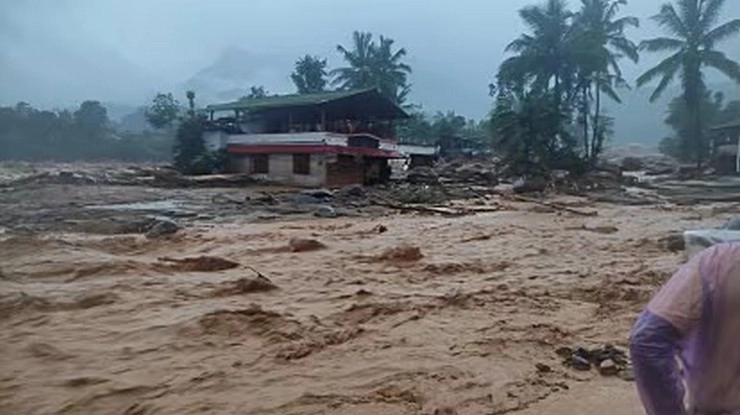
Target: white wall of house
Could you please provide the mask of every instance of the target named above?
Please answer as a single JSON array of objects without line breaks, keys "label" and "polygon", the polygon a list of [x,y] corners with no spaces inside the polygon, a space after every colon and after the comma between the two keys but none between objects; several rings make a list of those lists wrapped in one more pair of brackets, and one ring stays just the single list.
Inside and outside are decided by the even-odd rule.
[{"label": "white wall of house", "polygon": [[313,187],[323,186],[325,182],[325,156],[321,154],[311,154],[310,159],[310,174],[306,175],[294,174],[293,165],[293,154],[272,154],[269,160],[269,176],[277,181],[298,186]]},{"label": "white wall of house", "polygon": [[[269,173],[265,174],[256,174],[256,176],[261,176],[268,180],[277,183],[305,187],[320,187],[325,184],[326,176],[326,156],[322,154],[310,154],[310,174],[306,175],[298,174],[294,174],[293,163],[293,154],[271,154],[268,161]],[[253,163],[251,155],[234,155],[231,160],[232,166],[237,172],[251,174],[253,170]]]},{"label": "white wall of house", "polygon": [[228,136],[228,144],[252,145],[275,144],[321,144],[347,146],[347,136],[323,132],[307,132],[305,133],[264,134],[236,134]]}]

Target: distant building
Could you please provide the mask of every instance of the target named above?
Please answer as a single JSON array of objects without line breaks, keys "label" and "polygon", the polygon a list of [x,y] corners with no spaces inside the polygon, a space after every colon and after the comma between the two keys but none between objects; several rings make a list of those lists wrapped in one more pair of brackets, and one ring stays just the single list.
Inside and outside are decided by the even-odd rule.
[{"label": "distant building", "polygon": [[714,136],[712,150],[714,167],[721,173],[729,173],[740,174],[740,118],[732,122],[716,126],[711,129]]},{"label": "distant building", "polygon": [[398,145],[399,152],[407,161],[408,168],[423,167],[432,167],[439,157],[439,147],[430,145],[406,144],[402,143]]},{"label": "distant building", "polygon": [[394,121],[409,117],[403,110],[375,89],[343,91],[304,95],[292,95],[240,100],[232,103],[211,105],[206,108],[210,122],[204,137],[207,147],[211,150],[225,149],[228,155],[230,171],[260,175],[280,183],[302,186],[341,186],[355,184],[371,184],[389,179],[390,173],[388,160],[401,157],[395,137]]}]

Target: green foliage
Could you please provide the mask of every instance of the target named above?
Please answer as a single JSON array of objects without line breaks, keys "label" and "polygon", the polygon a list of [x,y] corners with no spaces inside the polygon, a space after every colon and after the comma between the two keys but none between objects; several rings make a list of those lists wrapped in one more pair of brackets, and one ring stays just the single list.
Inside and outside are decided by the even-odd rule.
[{"label": "green foliage", "polygon": [[353,44],[351,50],[339,44],[337,49],[348,66],[336,69],[330,72],[334,77],[333,84],[344,90],[369,88],[374,87],[398,104],[403,104],[410,90],[408,82],[408,76],[412,71],[410,66],[403,62],[407,52],[404,48],[394,50],[394,40],[380,35],[378,42],[374,42],[372,33],[355,32],[353,34]]},{"label": "green foliage", "polygon": [[327,65],[327,61],[318,57],[307,55],[299,59],[295,64],[295,69],[291,76],[292,80],[296,86],[299,94],[308,94],[324,92],[327,84],[327,73],[326,69]]},{"label": "green foliage", "polygon": [[150,106],[146,109],[145,116],[150,125],[156,129],[161,129],[172,126],[178,116],[180,110],[179,105],[171,93],[158,93],[154,98]]},{"label": "green foliage", "polygon": [[[687,105],[686,100],[682,97],[676,97],[670,103],[667,117],[665,122],[674,131],[674,135],[665,138],[660,142],[659,150],[665,154],[685,162],[695,161],[695,154],[693,150],[695,145],[691,131],[691,123],[690,110]],[[700,104],[701,116],[704,122],[703,140],[700,145],[701,151],[707,157],[710,151],[709,128],[714,125],[721,124],[736,120],[740,112],[740,101],[731,101],[725,105],[723,93],[713,93],[706,91]]]},{"label": "green foliage", "polygon": [[580,171],[586,166],[595,166],[607,140],[612,133],[612,120],[602,114],[602,94],[617,102],[621,102],[615,88],[626,86],[619,63],[620,58],[627,57],[636,62],[638,58],[637,46],[625,36],[626,29],[640,24],[635,17],[618,17],[620,6],[626,4],[626,0],[582,0],[582,7],[577,13],[569,10],[564,0],[547,0],[543,5],[525,7],[520,12],[520,16],[530,31],[509,44],[507,51],[516,53],[502,64],[492,93],[497,99],[492,121],[497,143],[510,163],[519,169],[566,168]]},{"label": "green foliage", "polygon": [[662,37],[644,41],[640,45],[641,49],[650,52],[667,52],[671,55],[638,78],[637,83],[639,87],[656,80],[660,80],[650,100],[655,101],[677,77],[681,80],[685,105],[685,131],[679,135],[685,137],[672,144],[677,150],[667,144],[663,146],[665,151],[674,151],[681,155],[683,159],[695,161],[700,167],[708,156],[706,140],[706,126],[708,122],[702,109],[706,89],[703,79],[702,67],[709,67],[717,70],[736,82],[740,82],[740,65],[715,49],[716,45],[740,33],[740,18],[714,27],[721,14],[721,9],[727,0],[675,0],[675,4],[665,3],[653,18],[670,37]]},{"label": "green foliage", "polygon": [[71,161],[84,160],[164,161],[168,159],[172,144],[172,138],[166,135],[150,133],[135,134],[115,131],[107,116],[107,111],[98,101],[85,101],[75,112],[38,110],[26,103],[20,103],[14,107],[0,107],[0,159],[37,161],[42,160]]},{"label": "green foliage", "polygon": [[502,90],[497,97],[495,110],[492,115],[491,125],[493,136],[494,147],[507,163],[511,172],[517,174],[543,175],[554,169],[564,169],[579,173],[584,169],[584,162],[577,154],[575,141],[566,129],[567,125],[564,120],[569,116],[553,104],[553,97],[535,92],[529,92],[522,95]]},{"label": "green foliage", "polygon": [[[227,155],[223,152],[211,152],[206,149],[203,137],[207,121],[205,117],[196,111],[195,102],[195,92],[188,91],[188,99],[190,103],[190,110],[187,117],[183,118],[180,122],[177,128],[174,140],[173,151],[173,164],[176,169],[182,173],[192,175],[210,174],[221,170],[225,164]],[[265,89],[260,88],[263,94]],[[256,91],[252,86],[252,92]]]},{"label": "green foliage", "polygon": [[173,149],[173,164],[176,169],[185,174],[205,174],[211,172],[211,158],[204,145],[203,136],[205,121],[202,117],[196,116],[185,118],[178,126],[175,137],[175,141]]}]

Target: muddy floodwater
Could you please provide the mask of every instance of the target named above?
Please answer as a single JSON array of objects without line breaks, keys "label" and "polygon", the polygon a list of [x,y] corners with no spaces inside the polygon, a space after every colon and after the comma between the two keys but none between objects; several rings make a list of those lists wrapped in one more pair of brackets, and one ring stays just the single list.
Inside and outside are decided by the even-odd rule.
[{"label": "muddy floodwater", "polygon": [[0,414],[521,414],[642,414],[632,381],[567,368],[555,351],[562,346],[612,344],[624,351],[634,316],[683,260],[682,253],[668,250],[663,238],[686,229],[719,226],[729,215],[716,204],[690,207],[589,205],[599,216],[584,217],[525,203],[506,203],[501,211],[450,218],[417,214],[345,217],[333,219],[303,218],[257,222],[235,215],[192,216],[182,230],[167,238],[147,239],[142,235],[75,232],[55,224],[72,223],[62,217],[44,223],[47,230],[21,228],[29,208],[21,199],[40,209],[50,193],[71,198],[77,192],[76,205],[54,206],[53,212],[85,211],[91,202],[107,206],[108,212],[149,208],[153,205],[115,205],[163,200],[155,189],[72,187],[5,191],[2,216],[15,225],[0,235]]}]

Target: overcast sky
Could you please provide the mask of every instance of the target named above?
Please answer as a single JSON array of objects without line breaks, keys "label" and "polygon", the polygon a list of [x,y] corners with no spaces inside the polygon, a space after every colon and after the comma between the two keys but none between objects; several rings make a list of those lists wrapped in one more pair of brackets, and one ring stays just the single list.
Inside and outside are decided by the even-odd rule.
[{"label": "overcast sky", "polygon": [[[487,85],[504,57],[503,47],[524,30],[516,12],[536,0],[136,0],[0,0],[0,104],[11,104],[23,99],[39,106],[71,105],[85,98],[133,104],[144,103],[155,90],[175,89],[200,70],[210,64],[228,47],[237,47],[251,52],[293,58],[308,53],[329,57],[332,65],[339,64],[335,50],[337,43],[348,44],[352,30],[370,31],[392,37],[409,51],[409,62],[413,68],[414,100],[433,110],[450,107],[471,116],[482,116],[488,109]],[[631,34],[637,40],[659,33],[649,18],[665,0],[632,0],[624,12],[642,18],[643,27]],[[290,92],[288,75],[292,68],[286,66],[283,79],[266,87],[275,92]],[[740,16],[740,0],[728,0],[722,21]],[[740,58],[740,40],[721,45],[733,57]],[[635,76],[638,70],[624,62],[627,75]],[[655,58],[646,58],[642,65],[653,63]]]}]

